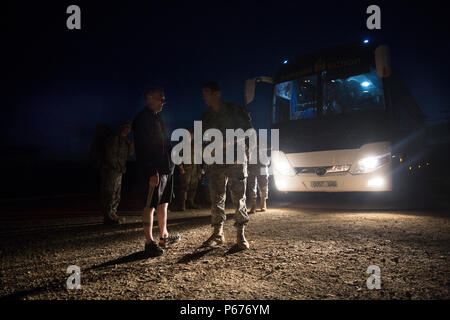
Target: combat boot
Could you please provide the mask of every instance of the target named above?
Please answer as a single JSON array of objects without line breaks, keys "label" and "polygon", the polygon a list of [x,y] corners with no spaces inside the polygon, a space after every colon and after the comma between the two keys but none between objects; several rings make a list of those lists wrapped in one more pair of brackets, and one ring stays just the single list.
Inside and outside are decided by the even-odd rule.
[{"label": "combat boot", "polygon": [[118,224],[123,224],[125,222],[125,218],[123,217],[121,217],[116,214],[115,213],[112,217],[112,219],[117,221],[120,223]]},{"label": "combat boot", "polygon": [[223,223],[222,225],[214,226],[214,230],[212,235],[202,244],[202,247],[212,247],[221,245],[225,243],[225,239],[223,229]]},{"label": "combat boot", "polygon": [[267,208],[266,199],[261,198],[261,211],[264,212],[268,209]]},{"label": "combat boot", "polygon": [[104,217],[104,224],[107,225],[118,225],[124,223],[124,219],[120,217],[115,214],[111,214]]},{"label": "combat boot", "polygon": [[237,226],[237,245],[238,249],[242,250],[246,250],[249,249],[249,244],[245,237],[244,231],[246,226],[242,225],[241,226]]},{"label": "combat boot", "polygon": [[251,208],[249,212],[251,214],[255,213],[256,211],[256,199],[253,199],[251,203]]}]

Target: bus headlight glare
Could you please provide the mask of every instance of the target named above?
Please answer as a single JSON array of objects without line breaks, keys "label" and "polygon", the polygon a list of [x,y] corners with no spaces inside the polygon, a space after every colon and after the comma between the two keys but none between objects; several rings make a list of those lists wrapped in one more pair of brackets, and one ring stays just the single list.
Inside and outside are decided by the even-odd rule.
[{"label": "bus headlight glare", "polygon": [[272,151],[272,159],[275,170],[284,175],[289,176],[295,176],[295,172],[293,168],[289,162],[286,156],[283,152],[279,151]]},{"label": "bus headlight glare", "polygon": [[356,167],[353,171],[352,173],[355,174],[367,173],[371,172],[388,163],[391,161],[391,153],[387,153],[379,156],[373,156],[364,158],[359,160]]},{"label": "bus headlight glare", "polygon": [[286,188],[287,184],[285,179],[279,177],[275,179],[275,183],[278,190],[280,191],[284,191]]},{"label": "bus headlight glare", "polygon": [[360,168],[362,168],[362,171],[366,171],[375,169],[378,165],[378,158],[376,157],[368,157],[360,160],[358,164],[359,164]]}]

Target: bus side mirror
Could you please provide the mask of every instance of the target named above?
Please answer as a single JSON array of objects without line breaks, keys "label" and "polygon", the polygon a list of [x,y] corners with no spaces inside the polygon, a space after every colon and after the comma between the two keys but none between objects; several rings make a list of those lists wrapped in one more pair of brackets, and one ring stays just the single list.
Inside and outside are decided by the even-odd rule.
[{"label": "bus side mirror", "polygon": [[255,90],[256,82],[256,78],[252,78],[254,79],[247,79],[245,82],[245,87],[244,104],[246,105],[252,102],[255,96]]},{"label": "bus side mirror", "polygon": [[376,70],[379,77],[383,78],[385,77],[389,77],[391,74],[391,63],[389,46],[385,45],[381,45],[376,48],[375,53]]},{"label": "bus side mirror", "polygon": [[246,105],[252,102],[255,96],[255,87],[257,82],[261,82],[273,84],[273,79],[270,77],[264,76],[260,76],[260,77],[249,79],[246,80],[245,85],[245,90],[244,101],[245,105]]}]

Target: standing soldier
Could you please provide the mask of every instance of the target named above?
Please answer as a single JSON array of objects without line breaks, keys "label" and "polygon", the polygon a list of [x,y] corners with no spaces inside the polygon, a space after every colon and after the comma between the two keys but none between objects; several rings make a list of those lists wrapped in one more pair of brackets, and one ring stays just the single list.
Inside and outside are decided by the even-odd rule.
[{"label": "standing soldier", "polygon": [[248,183],[249,195],[251,206],[249,213],[255,213],[257,205],[257,187],[259,190],[261,211],[263,212],[267,210],[266,202],[268,197],[268,170],[267,166],[260,164],[248,164]]},{"label": "standing soldier", "polygon": [[[226,219],[225,209],[226,193],[227,184],[229,184],[232,201],[235,207],[235,225],[237,229],[237,247],[242,250],[250,248],[243,231],[248,223],[249,219],[246,206],[246,190],[247,162],[246,155],[244,155],[244,163],[240,164],[236,162],[233,164],[212,164],[206,166],[206,173],[208,177],[211,201],[212,225],[214,229],[213,234],[204,242],[203,246],[210,246],[223,244],[225,240],[223,230],[223,225]],[[249,112],[244,108],[236,104],[222,102],[220,85],[216,82],[209,82],[202,87],[203,99],[208,107],[202,117],[202,122],[203,130],[214,129],[220,130],[223,136],[226,137],[226,129],[236,129],[240,128],[245,131],[252,128]],[[224,142],[224,155],[226,154],[225,149],[226,145]]]},{"label": "standing soldier", "polygon": [[192,129],[190,130],[191,138],[191,163],[187,164],[183,163],[179,165],[180,175],[180,189],[179,194],[178,209],[182,211],[186,210],[186,208],[191,209],[199,209],[200,207],[195,203],[195,199],[198,183],[201,176],[201,166],[193,163],[194,155],[194,133]]},{"label": "standing soldier", "polygon": [[134,146],[127,137],[131,130],[131,123],[127,121],[121,124],[120,129],[120,133],[109,138],[106,142],[104,159],[101,168],[101,206],[105,224],[119,224],[124,221],[117,215],[117,211],[120,201],[122,177],[126,170],[126,164],[128,156],[134,154]]}]

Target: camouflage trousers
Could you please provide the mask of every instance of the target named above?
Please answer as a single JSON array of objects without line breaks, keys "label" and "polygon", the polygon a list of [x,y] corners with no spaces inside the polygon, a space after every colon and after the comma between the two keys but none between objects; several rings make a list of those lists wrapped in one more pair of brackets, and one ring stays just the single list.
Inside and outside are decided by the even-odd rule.
[{"label": "camouflage trousers", "polygon": [[122,173],[118,173],[110,169],[103,168],[101,171],[101,211],[105,218],[109,218],[113,219],[117,214],[117,210],[120,202],[121,192]]},{"label": "camouflage trousers", "polygon": [[247,181],[248,179],[249,199],[252,201],[257,199],[257,188],[259,188],[259,194],[261,199],[268,199],[268,176],[267,167],[262,166],[258,165],[248,165],[248,176]]},{"label": "camouflage trousers", "polygon": [[211,201],[211,221],[213,226],[221,225],[226,219],[225,209],[226,195],[226,189],[228,184],[235,211],[235,226],[244,225],[248,224],[249,218],[246,206],[246,181],[247,171],[246,164],[233,164],[229,165],[212,165],[208,166],[207,171]]},{"label": "camouflage trousers", "polygon": [[188,200],[188,201],[193,203],[195,198],[199,179],[199,165],[185,165],[185,174],[180,176],[180,201],[184,201]]}]

